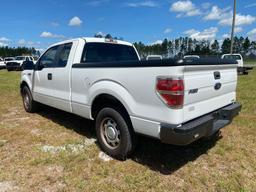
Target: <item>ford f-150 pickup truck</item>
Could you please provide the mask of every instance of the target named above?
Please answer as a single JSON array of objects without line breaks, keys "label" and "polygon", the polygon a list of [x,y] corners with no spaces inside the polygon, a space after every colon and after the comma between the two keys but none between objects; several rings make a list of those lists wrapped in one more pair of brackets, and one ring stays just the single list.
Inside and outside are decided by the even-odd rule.
[{"label": "ford f-150 pickup truck", "polygon": [[26,62],[22,73],[20,86],[24,107],[27,112],[35,112],[42,103],[95,121],[96,132],[100,147],[108,154],[119,159],[123,159],[132,152],[136,144],[136,135],[141,134],[161,140],[164,144],[187,145],[199,139],[212,136],[225,126],[229,124],[241,109],[241,105],[236,102],[237,70],[237,62],[233,60],[217,59],[178,60],[170,59],[146,61],[141,61],[135,47],[131,44],[123,41],[100,38],[79,38],[55,44],[48,49],[39,59],[35,65],[31,62]]}]

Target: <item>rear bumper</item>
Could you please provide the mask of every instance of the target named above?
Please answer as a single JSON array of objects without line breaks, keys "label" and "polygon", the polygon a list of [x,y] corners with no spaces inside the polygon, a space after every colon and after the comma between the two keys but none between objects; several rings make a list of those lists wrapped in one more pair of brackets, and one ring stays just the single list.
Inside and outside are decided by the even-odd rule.
[{"label": "rear bumper", "polygon": [[231,123],[234,117],[238,115],[241,110],[242,106],[238,103],[235,103],[228,106],[222,108],[218,110],[206,115],[193,120],[187,123],[180,125],[161,124],[160,137],[161,141],[164,143],[178,145],[187,145],[199,139],[204,137],[208,137],[212,135],[222,128]]}]

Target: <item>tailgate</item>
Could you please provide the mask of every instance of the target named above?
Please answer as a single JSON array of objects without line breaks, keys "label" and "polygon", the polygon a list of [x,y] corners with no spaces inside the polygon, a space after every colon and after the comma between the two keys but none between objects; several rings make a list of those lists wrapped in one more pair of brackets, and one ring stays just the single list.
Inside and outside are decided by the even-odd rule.
[{"label": "tailgate", "polygon": [[237,65],[232,65],[202,65],[186,66],[184,73],[185,94],[184,101],[184,122],[188,121],[206,114],[228,105],[234,102],[236,98],[237,74]]}]

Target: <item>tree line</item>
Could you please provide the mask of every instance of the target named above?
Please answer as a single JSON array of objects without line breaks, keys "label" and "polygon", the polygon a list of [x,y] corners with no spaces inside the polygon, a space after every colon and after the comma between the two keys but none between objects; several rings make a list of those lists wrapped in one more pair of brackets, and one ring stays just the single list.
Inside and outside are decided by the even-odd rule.
[{"label": "tree line", "polygon": [[[224,39],[221,44],[216,40],[211,41],[203,40],[200,41],[198,40],[186,37],[182,37],[171,40],[164,39],[161,43],[146,45],[141,42],[135,42],[134,44],[140,54],[141,58],[145,58],[148,55],[161,55],[166,58],[171,57],[176,57],[181,58],[185,55],[202,55],[200,56],[207,55],[215,55],[219,56],[223,54],[230,53],[231,41],[229,38]],[[239,53],[243,55],[243,56],[247,56],[254,51],[255,55],[256,47],[256,41],[250,41],[248,37],[244,38],[245,37],[234,37],[234,53]]]},{"label": "tree line", "polygon": [[[222,43],[216,40],[211,41],[203,40],[198,40],[187,37],[182,37],[171,40],[165,39],[160,43],[148,45],[141,42],[135,42],[134,45],[140,54],[141,58],[145,58],[149,55],[161,55],[166,58],[172,57],[176,57],[181,58],[185,55],[189,55],[193,54],[202,56],[207,55],[207,56],[212,55],[219,56],[230,52],[231,40],[228,38],[224,39]],[[246,57],[252,57],[256,58],[256,41],[251,41],[247,36],[246,38],[242,37],[234,37],[234,53],[239,53]],[[22,55],[27,55],[40,56],[40,52],[34,48],[20,47],[15,48],[13,47],[0,47],[0,57],[12,57]],[[104,36],[100,34],[96,34],[95,37],[102,38],[102,37],[123,40],[123,38],[113,37],[109,34]]]},{"label": "tree line", "polygon": [[0,56],[4,58],[5,57],[12,57],[24,55],[39,56],[40,54],[40,52],[34,48],[20,47],[14,48],[16,47],[11,47],[5,46],[7,47],[0,47]]}]

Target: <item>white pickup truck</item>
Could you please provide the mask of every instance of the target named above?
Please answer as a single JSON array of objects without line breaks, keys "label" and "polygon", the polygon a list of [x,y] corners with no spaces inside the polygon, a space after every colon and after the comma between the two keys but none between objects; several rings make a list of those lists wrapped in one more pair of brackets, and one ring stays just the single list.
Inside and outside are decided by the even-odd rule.
[{"label": "white pickup truck", "polygon": [[122,41],[100,38],[79,38],[58,43],[50,47],[39,59],[35,66],[32,62],[26,62],[22,73],[20,86],[24,107],[27,112],[34,112],[39,108],[39,103],[51,106],[95,121],[95,126],[98,140],[101,148],[107,153],[115,158],[122,159],[132,152],[136,144],[136,135],[141,134],[158,139],[167,144],[186,145],[191,143],[198,139],[211,136],[230,123],[241,109],[241,105],[236,103],[237,69],[236,61],[232,60],[215,59],[211,60],[201,59],[191,61],[167,59],[163,60],[141,61],[137,52],[132,44]]},{"label": "white pickup truck", "polygon": [[0,69],[2,69],[6,68],[5,62],[4,59],[3,60],[0,56]]},{"label": "white pickup truck", "polygon": [[24,62],[29,61],[35,62],[34,61],[34,60],[32,56],[19,56],[15,57],[15,59],[6,63],[6,69],[9,71],[18,70],[22,70],[23,68],[23,66]]},{"label": "white pickup truck", "polygon": [[240,54],[225,54],[220,58],[225,59],[232,59],[237,61],[238,65],[238,66],[237,70],[239,74],[244,74],[246,75],[250,72],[248,71],[253,69],[252,67],[244,66],[244,60],[242,55]]}]

